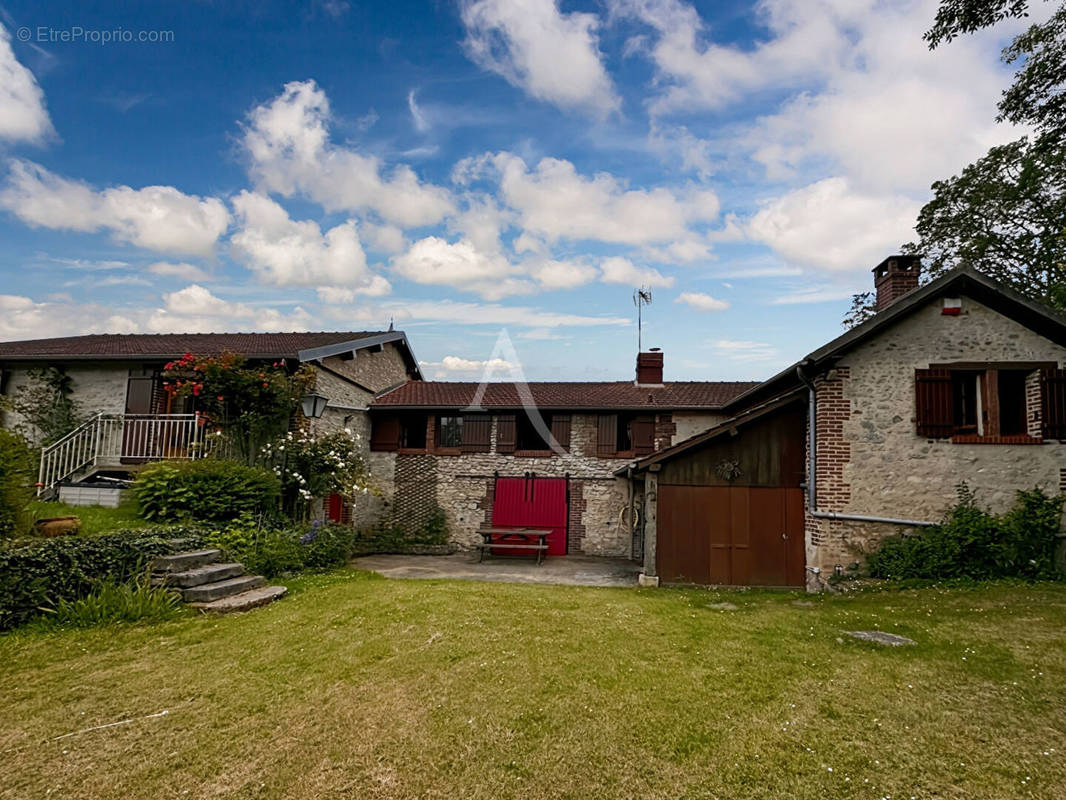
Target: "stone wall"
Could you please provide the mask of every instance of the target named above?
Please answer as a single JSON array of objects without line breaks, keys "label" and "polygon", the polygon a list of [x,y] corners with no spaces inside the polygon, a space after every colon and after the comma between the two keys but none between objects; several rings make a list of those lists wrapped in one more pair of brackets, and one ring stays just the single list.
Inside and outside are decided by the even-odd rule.
[{"label": "stone wall", "polygon": [[[976,492],[979,504],[998,512],[1009,508],[1017,490],[1038,486],[1052,493],[1059,492],[1062,466],[1066,463],[1066,445],[1056,442],[1029,445],[1007,444],[962,444],[922,438],[916,434],[914,371],[936,362],[1066,362],[1066,350],[976,301],[964,298],[962,316],[942,316],[939,302],[931,303],[845,356],[834,369],[817,379],[818,433],[818,507],[823,510],[937,522],[956,501],[956,486],[963,482]],[[901,530],[893,525],[807,519],[807,562],[825,571],[859,560],[883,538]]]},{"label": "stone wall", "polygon": [[[77,405],[78,413],[83,417],[89,417],[101,412],[108,413],[121,413],[125,411],[127,383],[131,368],[141,368],[141,363],[108,362],[82,363],[73,362],[64,365],[64,370],[72,380],[72,398]],[[43,364],[11,368],[4,390],[5,396],[12,397],[20,386],[29,385],[28,371]],[[19,414],[6,410],[0,417],[0,422],[5,427],[13,427],[20,422]]]},{"label": "stone wall", "polygon": [[[406,362],[400,348],[394,343],[386,343],[380,351],[360,350],[350,360],[334,355],[323,360],[322,367],[316,368],[315,389],[329,399],[330,405],[348,407],[342,408],[328,407],[323,417],[312,422],[312,429],[318,433],[332,433],[346,428],[358,436],[362,446],[361,451],[373,478],[372,484],[379,490],[391,489],[394,464],[387,462],[379,463],[369,451],[370,429],[369,415],[365,409],[377,393],[403,382],[408,378]],[[389,496],[374,493],[358,497],[352,511],[352,522],[359,527],[371,526],[382,520]]]},{"label": "stone wall", "polygon": [[[382,501],[388,517],[397,520],[413,520],[425,515],[428,504],[444,510],[452,543],[468,549],[482,540],[479,531],[492,523],[494,476],[519,478],[530,471],[541,477],[570,477],[569,553],[621,557],[630,557],[632,533],[619,515],[629,500],[628,480],[614,477],[613,473],[632,459],[601,458],[595,455],[597,416],[593,414],[572,414],[571,447],[567,457],[526,457],[497,453],[495,419],[492,427],[490,451],[486,453],[468,453],[459,455],[370,453],[370,462],[375,481],[383,490]],[[425,489],[431,482],[436,491],[431,496]]]}]

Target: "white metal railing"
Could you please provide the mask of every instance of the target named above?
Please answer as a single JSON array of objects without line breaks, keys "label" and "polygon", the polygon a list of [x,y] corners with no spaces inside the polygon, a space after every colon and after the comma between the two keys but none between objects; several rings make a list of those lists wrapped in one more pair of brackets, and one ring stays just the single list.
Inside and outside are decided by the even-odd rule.
[{"label": "white metal railing", "polygon": [[198,414],[137,415],[100,413],[61,439],[43,449],[37,486],[39,495],[49,492],[60,482],[87,468],[104,465],[119,465],[171,459],[197,459],[206,455],[205,430]]}]

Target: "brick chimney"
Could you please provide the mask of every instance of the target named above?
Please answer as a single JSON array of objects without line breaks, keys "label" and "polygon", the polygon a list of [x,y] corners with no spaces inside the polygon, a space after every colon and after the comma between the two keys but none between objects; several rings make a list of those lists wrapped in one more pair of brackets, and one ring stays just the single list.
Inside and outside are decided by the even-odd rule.
[{"label": "brick chimney", "polygon": [[636,366],[636,385],[663,385],[663,353],[657,348],[652,348],[651,352],[638,352]]},{"label": "brick chimney", "polygon": [[876,293],[875,311],[879,312],[890,306],[901,297],[918,286],[921,269],[921,257],[914,255],[900,255],[896,254],[887,258],[873,269]]}]

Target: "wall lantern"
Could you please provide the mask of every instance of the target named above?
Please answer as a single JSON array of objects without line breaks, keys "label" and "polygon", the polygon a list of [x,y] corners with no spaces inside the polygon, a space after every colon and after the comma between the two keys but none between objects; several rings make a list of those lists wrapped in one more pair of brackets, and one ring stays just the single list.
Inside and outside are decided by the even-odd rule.
[{"label": "wall lantern", "polygon": [[322,417],[326,409],[328,402],[328,398],[318,394],[312,393],[304,396],[301,401],[302,411],[305,417],[316,419]]}]

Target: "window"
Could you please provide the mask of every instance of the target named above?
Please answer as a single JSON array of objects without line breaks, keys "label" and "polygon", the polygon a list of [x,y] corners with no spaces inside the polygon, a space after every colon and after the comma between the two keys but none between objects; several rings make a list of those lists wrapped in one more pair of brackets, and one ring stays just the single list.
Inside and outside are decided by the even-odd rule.
[{"label": "window", "polygon": [[426,448],[427,414],[406,414],[401,416],[399,420],[400,433],[399,448],[404,449],[412,449],[421,450]]},{"label": "window", "polygon": [[1037,370],[1037,365],[988,364],[935,367],[916,370],[917,431],[919,435],[931,438],[965,437],[967,441],[974,440],[995,441],[1005,437],[1013,437],[1013,442],[1028,437],[1030,420],[1040,419],[1035,403],[1037,395],[1030,392],[1040,387],[1042,374],[1059,370]]},{"label": "window", "polygon": [[621,457],[650,454],[654,449],[655,419],[653,415],[631,413],[601,414],[598,423],[597,454],[604,457]]},{"label": "window", "polygon": [[437,418],[437,446],[444,448],[460,448],[463,442],[463,425],[464,419],[460,416],[445,416],[443,415]]},{"label": "window", "polygon": [[[526,413],[516,415],[516,430],[515,449],[519,451],[550,451],[551,446],[545,437]],[[550,426],[550,415],[544,415],[541,421],[542,429],[545,424]]]}]

